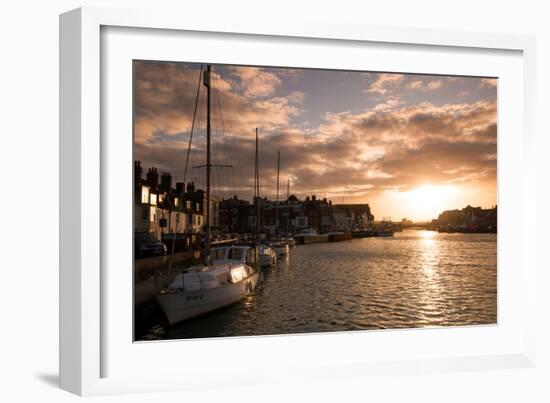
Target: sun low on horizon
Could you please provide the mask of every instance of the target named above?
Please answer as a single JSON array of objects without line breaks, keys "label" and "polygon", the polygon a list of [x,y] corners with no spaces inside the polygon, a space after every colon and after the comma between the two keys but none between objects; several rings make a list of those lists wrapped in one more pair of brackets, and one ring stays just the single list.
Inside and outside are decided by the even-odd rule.
[{"label": "sun low on horizon", "polygon": [[[475,204],[477,197],[467,196],[473,193],[463,188],[459,185],[437,185],[425,184],[407,191],[401,192],[395,192],[386,196],[397,204],[388,213],[392,211],[400,215],[392,217],[396,219],[401,219],[406,218],[415,222],[428,221],[437,217],[442,211],[456,209],[464,207],[471,201]],[[491,207],[496,203],[494,202],[487,205],[484,204],[480,207]]]},{"label": "sun low on horizon", "polygon": [[[334,204],[369,203],[376,218],[390,217],[394,220],[426,221],[435,218],[444,210],[459,209],[469,205],[487,208],[497,205],[496,164],[497,126],[497,79],[480,77],[437,76],[416,74],[344,71],[213,65],[213,163],[231,165],[231,169],[216,169],[212,185],[220,198],[238,197],[250,201],[254,192],[254,160],[255,128],[259,128],[259,159],[262,196],[275,199],[277,186],[277,153],[280,152],[280,197],[285,198],[287,181],[290,193],[301,199],[313,195],[331,200]],[[185,156],[192,126],[196,142],[190,155],[191,165],[202,165],[204,156],[205,94],[201,93],[196,104],[197,85],[200,78],[201,64],[136,61],[134,72],[135,93],[134,152],[144,167],[154,167],[172,174],[177,182],[184,177]],[[195,180],[200,187],[205,174],[194,171],[185,178]]]}]

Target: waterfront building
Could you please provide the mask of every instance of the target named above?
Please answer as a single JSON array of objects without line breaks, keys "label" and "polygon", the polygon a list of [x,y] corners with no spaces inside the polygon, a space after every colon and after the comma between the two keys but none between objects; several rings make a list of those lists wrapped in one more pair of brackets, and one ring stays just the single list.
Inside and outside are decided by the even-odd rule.
[{"label": "waterfront building", "polygon": [[343,212],[349,221],[349,225],[352,227],[361,228],[372,227],[374,220],[374,216],[371,211],[369,204],[339,204],[334,206]]},{"label": "waterfront building", "polygon": [[319,233],[324,233],[331,230],[331,223],[332,219],[331,214],[331,210],[332,204],[326,198],[321,200],[317,199],[315,195],[310,196],[312,197],[307,196],[303,203],[304,214],[307,218],[309,228],[315,229]]},{"label": "waterfront building", "polygon": [[[362,227],[371,225],[374,219],[368,204],[341,205],[333,205],[331,200],[325,198],[319,199],[314,195],[308,196],[302,201],[292,194],[287,201],[273,201],[266,198],[257,198],[255,203],[251,204],[236,198],[221,202],[224,210],[220,213],[223,218],[223,228],[231,228],[231,232],[256,232],[257,208],[258,203],[260,211],[260,231],[268,236],[288,233],[295,233],[305,229],[314,229],[319,233],[325,233],[333,231],[348,231],[355,227]],[[248,208],[248,217],[245,222],[244,212]]]},{"label": "waterfront building", "polygon": [[497,232],[497,207],[495,206],[489,209],[484,209],[480,207],[473,207],[469,205],[462,209],[448,210],[441,213],[436,221],[437,226],[440,231],[445,232]]},{"label": "waterfront building", "polygon": [[[172,175],[166,171],[160,175],[155,167],[148,168],[145,179],[143,179],[143,171],[140,161],[134,161],[134,231],[139,232],[146,232],[162,240],[163,236],[174,233],[181,234],[196,234],[201,231],[205,221],[204,215],[205,209],[205,199],[203,190],[195,189],[195,185],[192,181],[186,184],[179,182],[174,189],[172,185]],[[218,200],[214,196],[211,200],[210,212],[212,219],[213,226],[219,224]]]}]

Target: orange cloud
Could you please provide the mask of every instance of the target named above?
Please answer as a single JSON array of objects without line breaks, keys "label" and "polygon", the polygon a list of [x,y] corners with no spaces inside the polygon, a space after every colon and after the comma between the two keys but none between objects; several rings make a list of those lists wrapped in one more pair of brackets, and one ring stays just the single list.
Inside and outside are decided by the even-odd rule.
[{"label": "orange cloud", "polygon": [[275,91],[282,83],[281,79],[274,74],[261,68],[243,67],[234,67],[232,70],[233,74],[239,78],[244,90],[244,95],[248,97],[258,98],[259,97],[266,97],[272,95]]},{"label": "orange cloud", "polygon": [[383,95],[387,93],[390,88],[395,86],[399,83],[404,79],[404,74],[397,74],[379,73],[377,78],[369,87],[366,92],[378,93]]}]

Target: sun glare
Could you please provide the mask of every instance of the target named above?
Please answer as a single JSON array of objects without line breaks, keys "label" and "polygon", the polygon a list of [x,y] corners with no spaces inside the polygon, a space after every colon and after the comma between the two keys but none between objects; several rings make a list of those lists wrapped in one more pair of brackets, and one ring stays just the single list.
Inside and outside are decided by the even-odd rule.
[{"label": "sun glare", "polygon": [[451,185],[442,185],[438,186],[432,185],[424,185],[416,189],[403,193],[404,201],[407,203],[413,217],[417,220],[425,220],[433,218],[437,218],[438,214],[447,209],[452,199],[456,194],[456,188]]}]

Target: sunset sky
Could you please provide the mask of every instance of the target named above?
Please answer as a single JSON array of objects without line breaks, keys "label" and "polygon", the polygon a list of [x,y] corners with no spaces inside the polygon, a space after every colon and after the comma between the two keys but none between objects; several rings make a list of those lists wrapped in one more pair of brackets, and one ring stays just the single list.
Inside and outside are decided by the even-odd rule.
[{"label": "sunset sky", "polygon": [[[300,198],[313,194],[320,198],[326,197],[336,203],[369,203],[377,220],[382,218],[424,220],[435,218],[441,211],[470,205],[488,207],[496,205],[497,95],[497,79],[319,70],[222,66],[215,65],[212,98],[212,146],[213,164],[231,164],[234,168],[213,168],[213,194],[227,198],[235,194],[247,200],[252,200],[254,177],[254,139],[256,126],[260,134],[260,176],[262,196],[275,198],[277,151],[281,152],[281,199],[286,198],[286,182],[290,178],[290,192]],[[134,62],[135,98],[134,155],[145,169],[153,166],[173,174],[174,182],[182,181],[199,77],[200,64],[146,62]],[[205,162],[206,92],[202,84],[187,181],[194,180],[202,187],[205,182],[204,169],[190,169]]]}]

